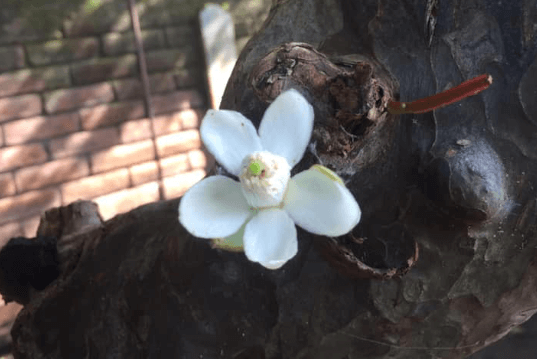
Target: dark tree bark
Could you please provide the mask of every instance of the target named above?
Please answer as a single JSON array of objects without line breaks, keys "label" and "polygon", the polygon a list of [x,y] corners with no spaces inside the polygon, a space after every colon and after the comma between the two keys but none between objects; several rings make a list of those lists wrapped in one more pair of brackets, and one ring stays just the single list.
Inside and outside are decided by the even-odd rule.
[{"label": "dark tree bark", "polygon": [[[315,127],[309,151],[294,172],[319,162],[337,171],[359,202],[363,212],[360,224],[349,235],[337,238],[316,237],[299,229],[299,254],[281,269],[272,272],[246,260],[243,254],[213,250],[207,241],[191,237],[176,220],[179,199],[145,206],[101,224],[93,212],[89,226],[70,225],[74,208],[58,210],[44,219],[38,236],[58,238],[60,276],[43,290],[33,290],[12,331],[16,358],[366,358],[461,358],[503,337],[512,327],[526,321],[537,309],[536,218],[537,146],[536,63],[537,2],[532,0],[492,1],[277,0],[263,28],[242,51],[221,106],[240,111],[258,125],[267,104],[283,90],[293,87],[302,92],[315,107]],[[429,114],[394,116],[385,111],[389,100],[406,101],[432,95],[481,73],[492,74],[493,85],[481,94]]]}]

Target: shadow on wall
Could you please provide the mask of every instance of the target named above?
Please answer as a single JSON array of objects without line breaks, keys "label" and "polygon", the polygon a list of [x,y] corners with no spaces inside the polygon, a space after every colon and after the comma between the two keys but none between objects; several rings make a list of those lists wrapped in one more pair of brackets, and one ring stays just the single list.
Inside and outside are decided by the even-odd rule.
[{"label": "shadow on wall", "polygon": [[[196,17],[201,4],[197,1],[182,1],[138,2],[142,23],[142,30],[155,118],[146,117],[127,1],[72,1],[51,5],[44,1],[22,2],[7,0],[11,8],[1,13],[3,25],[0,29],[0,213],[0,239],[4,240],[19,235],[34,237],[40,214],[46,209],[68,203],[79,198],[98,201],[105,219],[144,203],[178,196],[203,176],[211,161],[203,151],[197,130],[206,105],[202,55]],[[180,6],[181,10],[170,11]]]},{"label": "shadow on wall", "polygon": [[[103,217],[108,218],[146,203],[179,196],[204,176],[213,162],[202,147],[197,129],[207,106],[203,55],[197,17],[204,2],[197,0],[137,0],[155,117],[146,117],[135,45],[127,0],[35,0],[31,1],[5,0],[0,15],[0,247],[10,238],[19,236],[34,237],[41,213],[50,208],[65,205],[78,199],[90,199],[98,203]],[[227,3],[235,21],[239,20],[237,34],[244,43],[261,24],[268,11],[272,0],[235,0]],[[0,305],[0,348],[7,350],[10,341],[9,332],[20,305]]]},{"label": "shadow on wall", "polygon": [[[146,118],[133,34],[126,0],[61,1],[51,4],[45,0],[26,2],[7,0],[7,6],[1,14],[0,43],[0,213],[0,240],[22,235],[32,238],[39,221],[39,216],[45,209],[69,203],[77,198],[92,199],[98,202],[105,218],[147,202],[179,196],[202,176],[212,160],[204,153],[196,130],[206,107],[205,72],[197,15],[204,3],[196,0],[137,1],[140,16],[155,118]],[[260,26],[270,7],[271,0],[236,0],[227,2],[242,39]]]},{"label": "shadow on wall", "polygon": [[[65,205],[79,198],[92,200],[98,203],[103,217],[108,218],[146,203],[179,196],[204,176],[212,162],[202,148],[197,128],[206,108],[206,94],[202,63],[203,56],[197,26],[197,10],[203,5],[194,0],[190,16],[185,10],[183,1],[138,2],[142,20],[142,36],[146,53],[154,117],[146,116],[134,42],[127,1],[66,1],[62,3],[40,0],[23,2],[8,0],[0,16],[0,147],[0,247],[11,238],[19,236],[34,237],[41,213],[50,208]],[[9,330],[21,306],[13,302],[7,305],[0,304],[0,350],[9,351]],[[167,7],[182,8],[174,13],[165,11]]]}]

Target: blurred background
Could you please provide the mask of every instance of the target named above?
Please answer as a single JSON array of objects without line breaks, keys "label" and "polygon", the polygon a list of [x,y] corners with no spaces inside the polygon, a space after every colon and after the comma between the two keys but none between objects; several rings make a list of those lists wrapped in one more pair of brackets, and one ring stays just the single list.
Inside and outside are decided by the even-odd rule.
[{"label": "blurred background", "polygon": [[[135,3],[141,30],[149,94],[144,92],[138,49],[128,0],[3,0],[0,10],[0,248],[13,236],[35,237],[41,213],[49,208],[66,205],[78,199],[95,200],[105,220],[146,203],[178,197],[205,175],[213,160],[203,149],[198,132],[199,124],[206,110],[212,106],[211,85],[225,80],[209,76],[200,27],[199,13],[207,4],[201,0],[139,0]],[[230,13],[233,22],[237,54],[261,26],[269,11],[272,0],[211,1]],[[532,342],[537,335],[537,320],[530,320],[499,343],[473,355],[471,359],[537,358],[537,345]],[[5,304],[0,300],[0,358],[9,358],[10,328],[20,308],[16,303]]]},{"label": "blurred background", "polygon": [[[66,205],[78,199],[95,200],[105,220],[146,203],[178,197],[204,176],[212,161],[202,147],[198,131],[199,123],[205,112],[212,105],[210,83],[228,81],[222,78],[208,79],[198,13],[207,5],[203,0],[139,0],[135,2],[144,52],[150,95],[150,109],[144,90],[131,13],[128,0],[3,0],[0,9],[0,248],[13,236],[35,237],[41,214],[48,208]],[[235,30],[238,51],[261,25],[271,5],[271,0],[213,1],[231,14]],[[20,306],[14,302],[6,305],[0,299],[0,355],[9,352],[9,331]]]}]

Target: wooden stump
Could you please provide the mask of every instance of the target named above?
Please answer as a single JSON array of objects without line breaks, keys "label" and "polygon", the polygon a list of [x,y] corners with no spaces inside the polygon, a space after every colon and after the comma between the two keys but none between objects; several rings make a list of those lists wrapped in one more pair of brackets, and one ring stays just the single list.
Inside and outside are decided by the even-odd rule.
[{"label": "wooden stump", "polygon": [[[166,358],[461,358],[503,337],[512,327],[526,321],[537,309],[537,264],[535,260],[537,205],[537,107],[533,106],[537,76],[536,56],[535,1],[490,2],[349,0],[277,0],[262,30],[248,43],[239,58],[222,101],[222,107],[240,111],[258,125],[267,104],[286,88],[297,88],[315,108],[315,127],[309,151],[294,172],[319,162],[337,171],[362,206],[362,222],[348,235],[337,238],[316,237],[299,229],[299,254],[281,269],[272,272],[246,260],[243,254],[212,249],[208,241],[191,237],[176,220],[179,199],[144,206],[72,235],[65,242],[61,231],[56,232],[60,276],[43,290],[32,291],[12,330],[16,358],[104,358]],[[491,73],[495,83],[485,92],[429,114],[393,116],[385,112],[388,100],[408,101],[437,93],[481,73]]]}]

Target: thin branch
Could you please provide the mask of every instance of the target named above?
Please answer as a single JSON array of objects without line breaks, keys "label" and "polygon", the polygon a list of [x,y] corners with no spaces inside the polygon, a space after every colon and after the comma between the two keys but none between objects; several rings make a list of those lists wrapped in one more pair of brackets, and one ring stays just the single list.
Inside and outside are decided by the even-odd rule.
[{"label": "thin branch", "polygon": [[463,99],[477,94],[488,88],[492,83],[493,80],[491,75],[487,74],[484,74],[466,81],[455,87],[429,97],[410,102],[405,102],[389,101],[387,108],[389,113],[398,115],[399,114],[416,114],[425,113],[436,109],[441,108],[459,101]]}]

